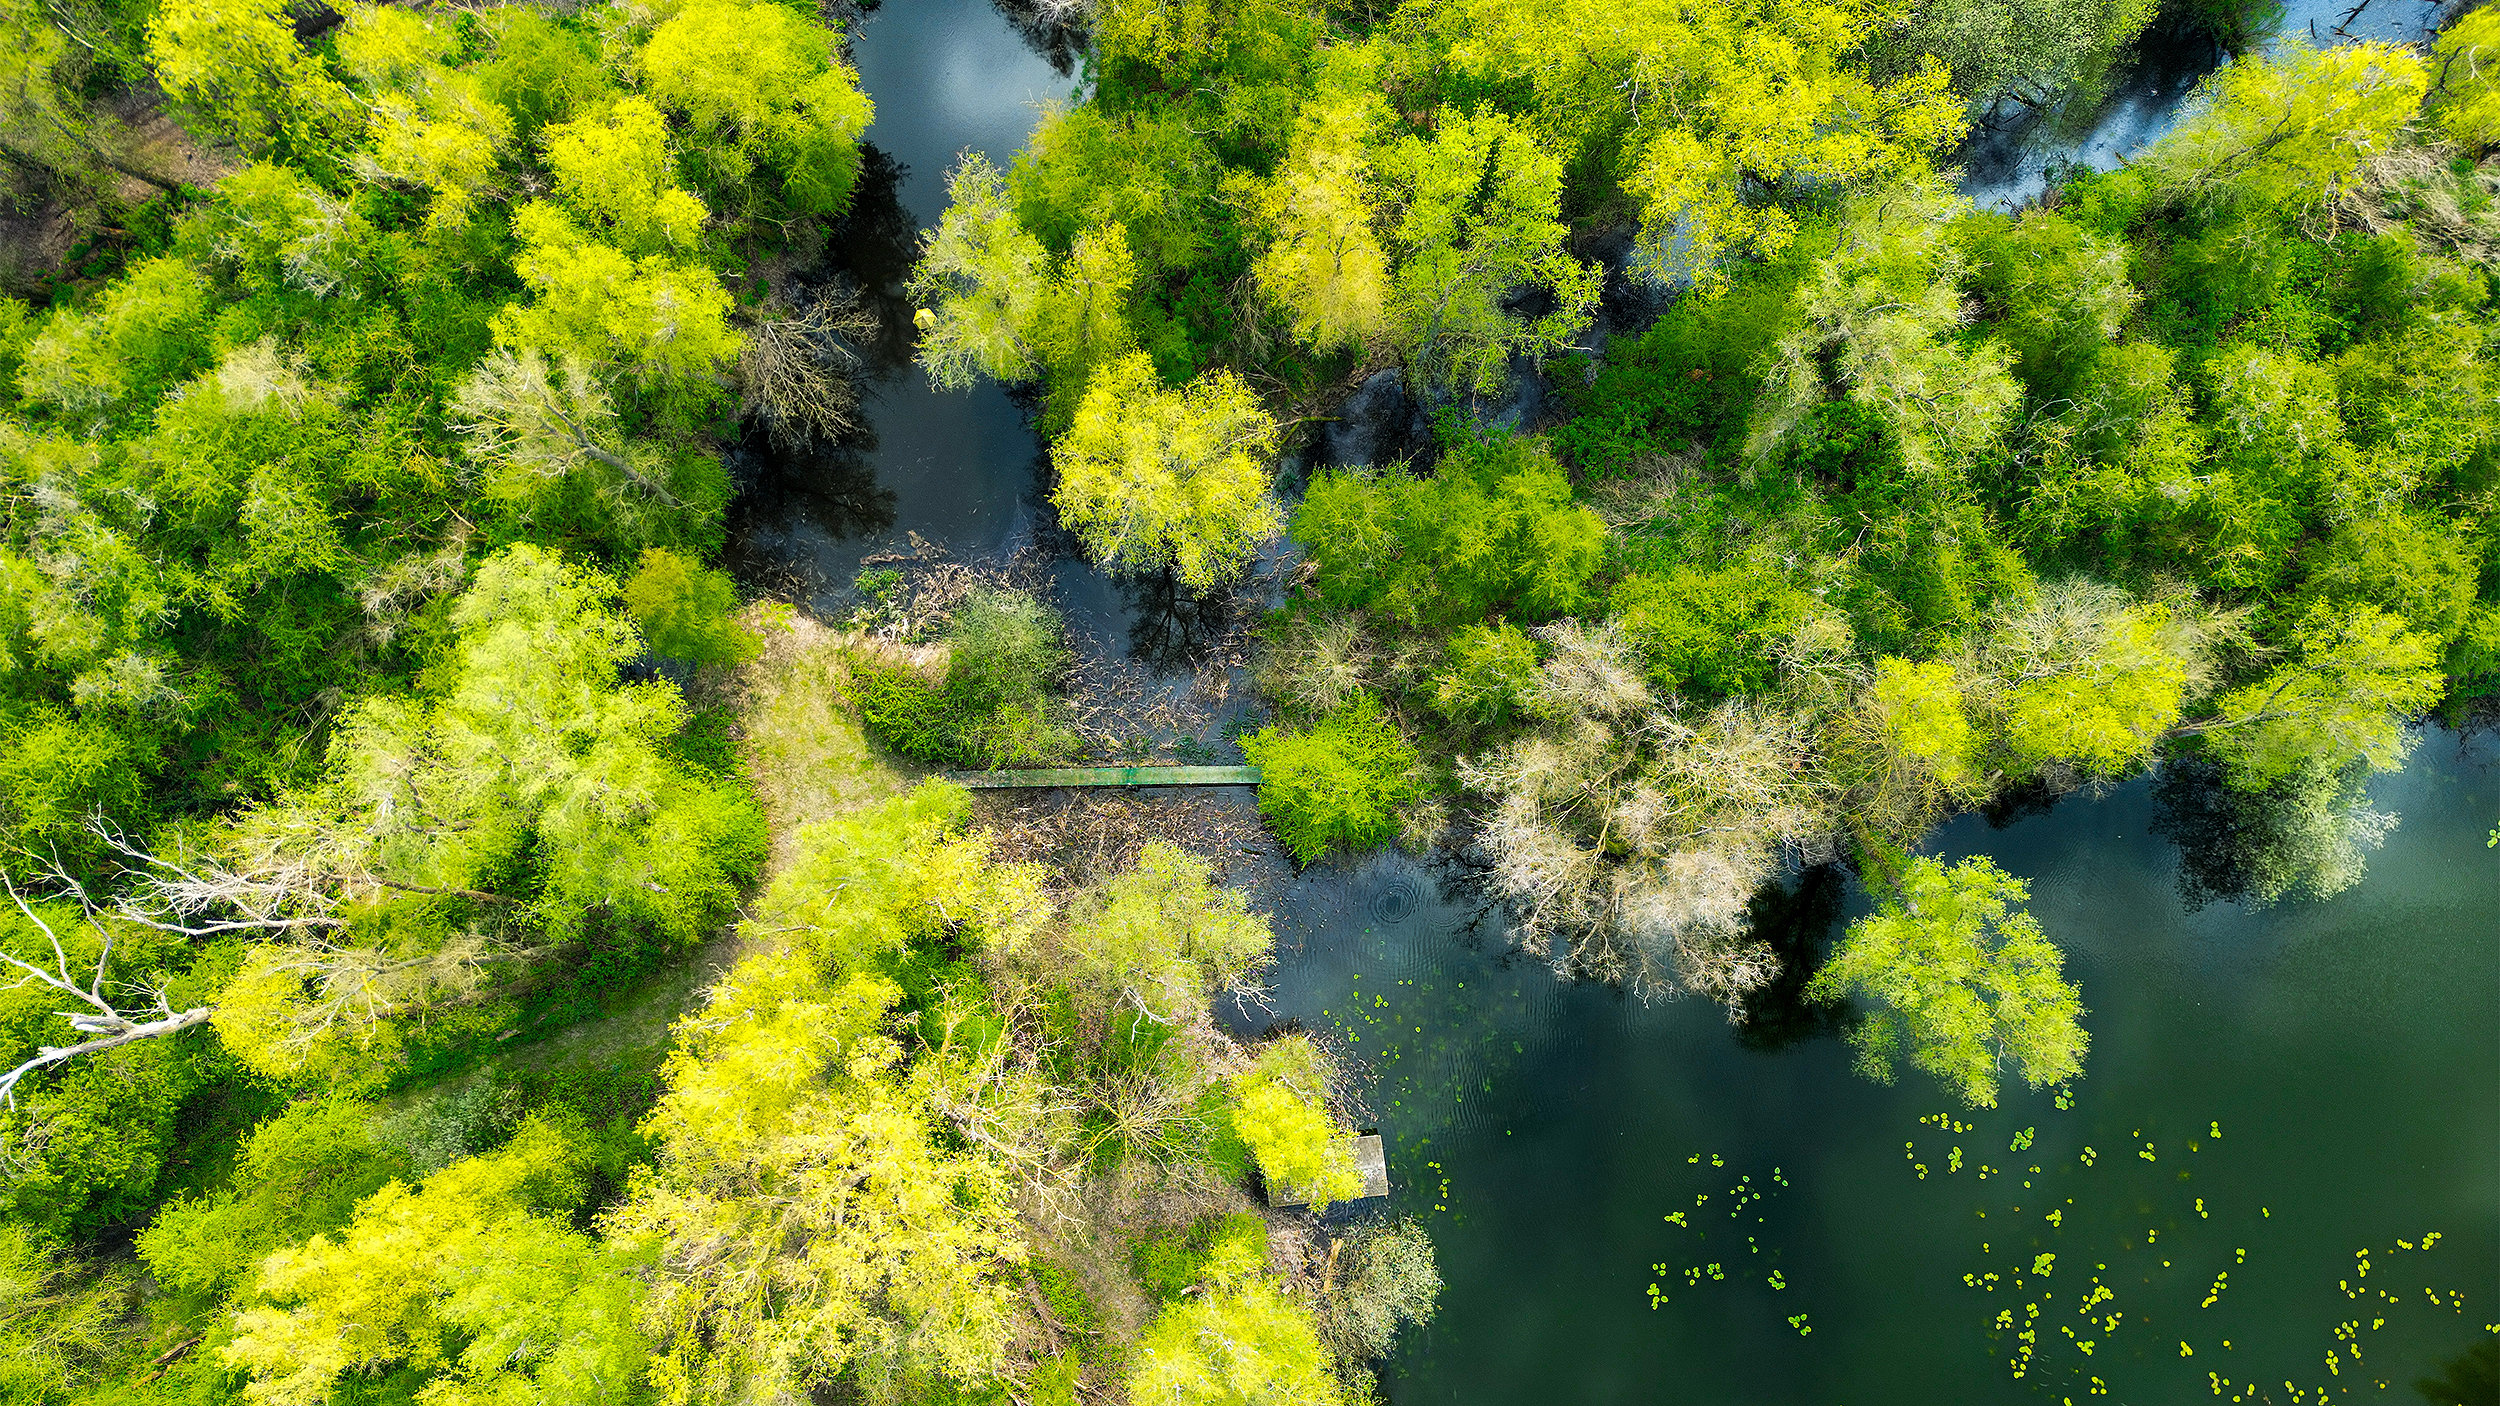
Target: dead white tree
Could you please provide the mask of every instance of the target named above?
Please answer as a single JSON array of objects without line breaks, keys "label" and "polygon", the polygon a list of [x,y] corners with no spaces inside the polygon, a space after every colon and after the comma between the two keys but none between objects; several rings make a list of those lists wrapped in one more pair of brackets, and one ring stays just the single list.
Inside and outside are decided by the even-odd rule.
[{"label": "dead white tree", "polygon": [[75,1044],[40,1046],[33,1057],[0,1074],[0,1103],[14,1110],[17,1085],[35,1072],[130,1043],[173,1034],[209,1021],[213,1006],[174,1011],[162,987],[107,978],[116,944],[114,923],[128,923],[196,938],[238,932],[297,933],[342,927],[328,896],[298,883],[285,874],[249,875],[204,863],[177,862],[143,851],[102,818],[92,818],[86,828],[122,861],[130,888],[101,902],[55,858],[41,860],[49,896],[71,900],[98,943],[94,966],[72,962],[61,936],[9,874],[0,870],[0,884],[23,917],[49,944],[52,962],[30,961],[0,947],[0,964],[18,974],[6,990],[35,985],[59,994],[76,1008],[59,1012],[74,1032],[94,1037]]},{"label": "dead white tree", "polygon": [[829,441],[856,427],[859,398],[855,380],[861,361],[848,345],[875,335],[877,320],[854,296],[828,294],[817,298],[803,312],[777,308],[778,315],[763,316],[748,328],[738,361],[744,413],[763,426],[777,447],[794,451],[810,436]]}]

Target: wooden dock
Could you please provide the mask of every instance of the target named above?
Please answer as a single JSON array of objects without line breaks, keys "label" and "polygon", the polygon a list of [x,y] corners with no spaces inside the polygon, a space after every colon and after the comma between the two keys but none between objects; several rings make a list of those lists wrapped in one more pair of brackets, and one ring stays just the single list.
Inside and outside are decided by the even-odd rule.
[{"label": "wooden dock", "polygon": [[946,780],[974,789],[1078,787],[1255,786],[1262,781],[1261,769],[1255,766],[1132,766],[1068,767],[1007,770],[946,772]]}]

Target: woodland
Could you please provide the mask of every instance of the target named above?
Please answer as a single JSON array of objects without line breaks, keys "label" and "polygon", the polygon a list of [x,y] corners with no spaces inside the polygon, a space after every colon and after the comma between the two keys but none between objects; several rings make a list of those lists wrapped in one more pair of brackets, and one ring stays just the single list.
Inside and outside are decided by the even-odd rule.
[{"label": "woodland", "polygon": [[[1413,1221],[1329,1213],[1360,1195],[1348,1057],[1307,1032],[1219,1021],[1218,998],[1253,1002],[1277,937],[1213,853],[1142,837],[1093,864],[1030,858],[934,771],[1097,758],[1069,702],[1072,641],[1053,602],[1002,577],[916,600],[893,572],[863,574],[852,618],[823,619],[723,570],[735,452],[852,433],[872,312],[800,280],[854,200],[876,111],[844,53],[858,11],[771,0],[481,6],[201,0],[0,0],[0,173],[8,181],[0,384],[0,1402],[1361,1404],[1441,1280]],[[1880,901],[1811,971],[1875,1079],[1911,1070],[1973,1107],[2085,1073],[2086,1007],[2015,875],[1918,853],[1939,820],[2161,771],[2227,840],[2219,888],[2249,904],[2323,899],[2356,882],[2388,825],[2362,786],[2404,762],[2419,718],[2465,719],[2500,688],[2500,390],[2488,365],[2500,228],[2500,11],[2454,15],[2424,44],[2271,42],[2273,12],[2233,0],[1402,0],[1052,0],[1032,17],[1083,35],[1083,85],[1011,159],[964,155],[908,283],[916,359],[934,386],[1013,385],[1046,443],[1056,525],[1102,571],[1258,598],[1254,725],[1212,741],[1258,765],[1273,845],[1302,865],[1399,844],[1465,868],[1528,950],[1581,979],[1741,1005],[1784,972],[1747,905],[1797,864],[1846,863]],[[2017,214],[1958,196],[1955,154],[1974,129],[2076,130],[2157,25],[2227,54],[2168,134],[2112,171],[2064,168]],[[1429,442],[1386,463],[1323,463],[1312,430],[1383,374],[1431,418]],[[1542,415],[1492,413],[1521,382],[1544,388]]]}]

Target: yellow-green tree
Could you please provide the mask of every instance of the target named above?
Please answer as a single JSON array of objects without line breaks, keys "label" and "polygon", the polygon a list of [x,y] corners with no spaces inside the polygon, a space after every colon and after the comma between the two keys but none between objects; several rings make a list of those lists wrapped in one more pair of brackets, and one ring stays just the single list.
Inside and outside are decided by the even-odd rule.
[{"label": "yellow-green tree", "polygon": [[873,119],[874,106],[840,56],[838,32],[787,6],[773,3],[739,4],[731,0],[692,0],[655,28],[638,55],[647,93],[656,104],[685,117],[693,141],[688,154],[714,189],[753,194],[758,169],[775,176],[781,205],[798,214],[835,214],[848,206],[859,168],[858,139]]},{"label": "yellow-green tree", "polygon": [[1164,389],[1150,359],[1140,352],[1103,366],[1088,383],[1069,430],[1052,447],[1059,482],[1054,498],[1063,522],[1078,534],[1097,561],[1115,572],[1170,570],[1183,586],[1203,590],[1242,571],[1261,544],[1281,530],[1283,516],[1270,491],[1268,462],[1278,430],[1247,386],[1229,371],[1213,370],[1181,390]]},{"label": "yellow-green tree", "polygon": [[2412,48],[2387,43],[2367,42],[2316,48],[2292,39],[2269,53],[2241,55],[2200,84],[2187,117],[2135,165],[2156,189],[2172,196],[2207,202],[2239,196],[2265,204],[2326,201],[2353,178],[2365,159],[2388,150],[2421,107],[2428,85],[2427,64]]},{"label": "yellow-green tree", "polygon": [[2028,898],[2028,886],[1980,856],[1947,868],[1935,858],[1917,857],[1894,880],[1878,912],[1855,923],[1807,988],[1810,997],[1827,1002],[1860,995],[1875,1001],[1852,1037],[1863,1073],[1890,1083],[1903,1062],[1932,1074],[1973,1107],[1994,1107],[2001,1075],[2010,1070],[2035,1089],[2079,1076],[2089,1044],[2078,990],[2061,976],[2062,956],[2021,904]]},{"label": "yellow-green tree", "polygon": [[427,1401],[464,1406],[519,1400],[578,1406],[615,1400],[637,1389],[650,1354],[633,1316],[645,1286],[613,1252],[566,1223],[587,1188],[564,1135],[543,1123],[530,1122],[501,1150],[453,1164],[414,1187],[394,1181],[363,1202],[346,1228],[270,1254],[253,1278],[253,1304],[236,1312],[233,1338],[219,1349],[226,1362],[253,1374],[244,1396],[256,1406],[320,1406],[343,1375],[404,1365],[428,1376]]},{"label": "yellow-green tree", "polygon": [[1307,1312],[1271,1283],[1251,1281],[1176,1301],[1141,1335],[1127,1383],[1129,1399],[1141,1406],[1338,1406],[1345,1398]]},{"label": "yellow-green tree", "polygon": [[663,1401],[678,1403],[796,1398],[848,1371],[879,1382],[936,1376],[971,1386],[1002,1372],[1015,1293],[1008,1272],[1024,1255],[1000,1114],[981,1083],[988,1065],[925,1055],[909,1067],[890,1015],[904,992],[883,970],[911,943],[947,934],[975,951],[1015,948],[1048,911],[1032,872],[990,863],[986,841],[954,836],[968,808],[962,791],[934,782],[911,795],[800,832],[797,857],[768,892],[748,933],[759,948],[713,987],[702,1014],[682,1024],[665,1072],[669,1088],[644,1126],[659,1148],[657,1166],[609,1218],[611,1233],[657,1256],[645,1322],[663,1345],[651,1377]]},{"label": "yellow-green tree", "polygon": [[2015,772],[2062,764],[2088,776],[2115,777],[2144,762],[2211,681],[2210,642],[2214,624],[2188,605],[2133,601],[2114,589],[2080,581],[2049,586],[2038,598],[2002,617],[1983,654],[1995,693],[1992,701]]},{"label": "yellow-green tree", "polygon": [[[1490,390],[1501,383],[1513,355],[1537,358],[1563,350],[1588,324],[1602,287],[1602,272],[1567,253],[1568,228],[1559,217],[1562,166],[1532,130],[1497,111],[1443,113],[1432,137],[1406,136],[1378,158],[1384,184],[1403,198],[1391,223],[1397,256],[1386,312],[1387,325],[1415,381],[1434,390]],[[1552,309],[1535,317],[1509,310],[1512,303],[1531,289],[1550,295]]]},{"label": "yellow-green tree", "polygon": [[1322,351],[1363,344],[1385,327],[1389,289],[1389,264],[1377,227],[1381,196],[1366,142],[1376,122],[1376,99],[1341,98],[1313,104],[1298,120],[1289,152],[1271,180],[1259,188],[1256,213],[1273,238],[1254,266],[1263,294],[1290,318],[1296,337]]},{"label": "yellow-green tree", "polygon": [[499,337],[511,346],[538,349],[555,358],[570,357],[661,396],[697,396],[737,354],[741,339],[726,319],[732,301],[711,268],[657,253],[637,258],[586,235],[564,212],[545,202],[534,202],[518,211],[515,226],[523,245],[513,269],[536,296],[530,303],[509,305],[495,319]]},{"label": "yellow-green tree", "polygon": [[474,77],[445,65],[459,41],[452,28],[408,8],[351,5],[336,42],[342,66],[371,94],[374,111],[367,148],[352,159],[351,166],[362,177],[414,186],[430,194],[429,222],[444,228],[465,225],[480,196],[492,185],[515,128],[509,113],[485,96]]},{"label": "yellow-green tree", "polygon": [[1822,182],[1879,182],[1907,174],[1960,136],[1965,120],[1943,64],[1931,60],[1883,83],[1866,76],[1859,56],[1869,41],[1907,19],[1908,7],[1881,0],[1561,0],[1557,4],[1521,5],[1504,0],[1469,0],[1442,11],[1453,66],[1483,79],[1526,83],[1535,94],[1534,118],[1563,152],[1612,172],[1640,205],[1642,268],[1658,280],[1692,279],[1705,290],[1723,286],[1729,259],[1773,254],[1795,237],[1796,220],[1780,203],[1755,199],[1757,186],[1798,178]]},{"label": "yellow-green tree", "polygon": [[919,359],[933,383],[944,389],[967,389],[978,374],[1009,382],[1027,379],[1037,368],[1029,337],[1050,279],[1049,251],[1019,223],[1002,174],[979,152],[968,152],[949,175],[949,203],[937,227],[924,235],[922,254],[912,273],[908,294],[918,307]]},{"label": "yellow-green tree", "polygon": [[1363,1186],[1353,1158],[1353,1134],[1329,1111],[1330,1069],[1328,1058],[1307,1035],[1291,1034],[1269,1041],[1235,1082],[1234,1127],[1276,1198],[1308,1202],[1315,1211],[1359,1195]]},{"label": "yellow-green tree", "polygon": [[2449,138],[2477,151],[2487,150],[2500,142],[2500,12],[2481,7],[2460,17],[2439,35],[2433,46],[2428,107],[2440,130]]},{"label": "yellow-green tree", "polygon": [[334,161],[333,145],[352,137],[361,125],[354,96],[301,43],[280,9],[257,0],[173,0],[158,10],[148,29],[149,60],[160,85],[184,110],[211,131],[236,142],[248,155],[289,159],[321,167]]},{"label": "yellow-green tree", "polygon": [[2396,770],[2411,747],[2410,722],[2446,692],[2437,638],[2410,628],[2405,620],[2369,604],[2333,605],[2321,602],[2311,606],[2295,624],[2288,656],[2259,678],[2219,696],[2214,717],[2180,730],[2205,736],[2207,746],[2222,760],[2235,786],[2258,790],[2313,767],[2331,775],[2353,766],[2376,771]]},{"label": "yellow-green tree", "polygon": [[691,250],[709,213],[695,196],[676,186],[665,116],[645,98],[630,95],[573,121],[548,126],[540,138],[558,202],[582,230],[634,256]]}]

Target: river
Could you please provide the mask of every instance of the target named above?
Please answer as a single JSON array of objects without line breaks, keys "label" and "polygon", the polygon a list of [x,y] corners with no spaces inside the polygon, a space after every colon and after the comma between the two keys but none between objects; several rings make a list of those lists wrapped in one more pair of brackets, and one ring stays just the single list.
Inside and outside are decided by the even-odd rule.
[{"label": "river", "polygon": [[[2091,1011],[2089,1073],[2066,1094],[2010,1090],[2002,1108],[1972,1115],[1915,1073],[1891,1088],[1862,1079],[1823,1013],[1772,1001],[1739,1027],[1702,1001],[1644,1005],[1520,959],[1462,882],[1396,854],[1313,868],[1274,892],[1280,949],[1268,1014],[1341,1034],[1392,1154],[1396,1208],[1429,1227],[1447,1283],[1436,1322],[1407,1339],[1385,1373],[1391,1403],[1723,1403],[1870,1406],[1887,1402],[2418,1399],[2411,1385],[2500,1334],[2500,860],[2485,845],[2500,810],[2500,746],[2434,728],[2405,771],[2374,783],[2373,804],[2403,816],[2361,885],[2331,901],[2260,910],[2181,898],[2181,847],[2155,832],[2164,802],[2149,780],[2063,801],[2000,827],[1966,816],[1932,838],[1945,856],[1985,852],[2033,885],[2032,910],[2064,949]],[[1045,102],[1073,95],[1068,53],[981,0],[911,0],[874,11],[856,26],[855,59],[878,108],[868,179],[835,253],[889,330],[871,350],[867,432],[822,455],[742,454],[731,555],[743,575],[834,611],[863,560],[926,540],[966,558],[994,557],[1047,539],[1034,442],[1021,409],[997,387],[940,395],[911,368],[902,279],[959,151],[1009,160]],[[2211,55],[2171,50],[2147,63],[2075,154],[2104,166],[2162,129]],[[1867,900],[1829,871],[1800,876],[1764,913],[1789,949],[1811,951]],[[2037,189],[2039,154],[1971,151],[1968,194],[1994,204]],[[1066,562],[1056,574],[1079,618],[1117,616],[1131,595]],[[2426,5],[2380,0],[2360,23],[2419,29]]]}]

